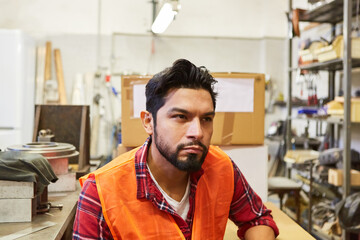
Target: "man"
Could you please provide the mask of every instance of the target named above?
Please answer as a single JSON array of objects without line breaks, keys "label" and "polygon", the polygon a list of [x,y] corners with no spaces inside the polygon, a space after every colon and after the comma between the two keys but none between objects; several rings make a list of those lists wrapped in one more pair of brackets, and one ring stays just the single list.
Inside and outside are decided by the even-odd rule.
[{"label": "man", "polygon": [[173,66],[154,76],[146,86],[146,111],[141,112],[142,123],[149,137],[142,147],[133,150],[118,157],[108,164],[80,180],[83,187],[78,204],[74,225],[73,239],[167,239],[223,239],[228,217],[239,227],[238,236],[242,239],[274,239],[278,232],[275,222],[261,200],[251,188],[233,161],[218,147],[210,146],[216,102],[216,94],[213,89],[216,82],[204,67],[199,68],[187,60],[181,59],[174,62]]}]

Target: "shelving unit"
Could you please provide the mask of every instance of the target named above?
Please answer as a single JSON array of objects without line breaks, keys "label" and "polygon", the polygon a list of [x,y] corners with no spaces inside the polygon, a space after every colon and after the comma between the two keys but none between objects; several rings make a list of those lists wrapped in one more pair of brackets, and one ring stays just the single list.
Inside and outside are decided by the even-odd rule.
[{"label": "shelving unit", "polygon": [[[298,67],[303,70],[310,70],[319,71],[317,70],[324,71],[336,71],[343,70],[343,59],[336,59],[325,62],[318,63],[320,62],[318,62]],[[360,67],[360,59],[352,59],[352,68]],[[294,70],[298,68],[293,69]]]},{"label": "shelving unit", "polygon": [[[343,21],[344,51],[343,58],[320,63],[315,63],[294,68],[292,61],[292,38],[288,38],[289,44],[289,72],[287,111],[287,129],[286,144],[288,151],[291,146],[291,123],[294,118],[291,114],[292,104],[292,74],[294,70],[299,68],[304,70],[323,71],[329,71],[329,98],[334,100],[335,94],[335,71],[343,71],[344,97],[344,119],[337,121],[327,121],[328,124],[341,124],[343,133],[343,145],[344,149],[343,156],[343,171],[344,173],[343,198],[346,198],[350,192],[350,165],[351,161],[350,156],[351,142],[350,125],[351,127],[350,116],[351,82],[351,68],[360,67],[360,59],[352,59],[351,54],[351,39],[350,41],[352,16],[356,13],[356,1],[346,0],[334,0],[312,10],[306,11],[300,11],[299,16],[299,21],[325,23],[329,23],[333,25]],[[289,12],[292,12],[292,5],[293,1],[289,0]],[[346,232],[343,235],[343,239],[348,239]],[[310,222],[309,227],[310,233],[312,228],[312,227]],[[334,30],[332,33],[334,37]]]},{"label": "shelving unit", "polygon": [[352,6],[353,11],[349,13],[349,16],[354,16],[356,12],[356,3],[355,1],[349,4],[347,3],[351,1],[335,0],[320,6],[315,9],[307,11],[301,12],[300,11],[299,19],[300,21],[307,22],[329,23],[334,24],[338,23],[345,19],[344,14],[344,9],[346,9],[345,4],[348,6]]}]

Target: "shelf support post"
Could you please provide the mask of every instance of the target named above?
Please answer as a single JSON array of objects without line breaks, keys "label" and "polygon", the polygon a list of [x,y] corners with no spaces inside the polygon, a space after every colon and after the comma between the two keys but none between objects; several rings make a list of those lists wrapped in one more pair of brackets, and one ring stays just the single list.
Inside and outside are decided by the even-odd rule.
[{"label": "shelf support post", "polygon": [[[288,58],[288,64],[289,68],[288,75],[288,90],[287,113],[286,122],[287,120],[286,127],[286,137],[285,141],[286,145],[286,150],[290,150],[291,146],[291,118],[292,112],[291,114],[292,108],[292,71],[289,70],[292,68],[292,31],[288,31],[288,42],[289,46],[288,47],[289,51]],[[288,14],[291,14],[292,10],[292,0],[289,0],[288,3],[289,4],[288,9]],[[292,30],[289,25],[290,30]]]},{"label": "shelf support post", "polygon": [[351,36],[352,4],[352,0],[344,0],[344,24],[343,26],[344,44],[343,68],[344,74],[343,85],[344,93],[344,125],[343,129],[344,133],[344,143],[343,141],[344,151],[343,157],[344,163],[344,173],[343,198],[345,198],[349,195],[350,191],[350,165],[351,161],[350,157],[351,141],[351,133],[350,129],[351,125],[350,115],[351,83],[351,69],[352,65],[351,50]]},{"label": "shelf support post", "polygon": [[[343,200],[350,194],[350,170],[351,160],[350,156],[351,146],[351,133],[350,129],[351,125],[350,115],[351,83],[351,70],[352,66],[351,45],[352,16],[352,0],[344,0],[343,5],[344,3],[343,29],[344,47],[343,66],[344,80],[343,78],[344,100],[344,109],[343,144],[343,171],[344,175],[343,184]],[[345,231],[343,231],[343,239],[348,240],[350,235]]]}]

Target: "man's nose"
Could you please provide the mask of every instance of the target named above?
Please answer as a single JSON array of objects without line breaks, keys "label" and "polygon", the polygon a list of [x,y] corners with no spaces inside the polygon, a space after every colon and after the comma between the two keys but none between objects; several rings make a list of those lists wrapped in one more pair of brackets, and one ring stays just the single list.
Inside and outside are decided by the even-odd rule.
[{"label": "man's nose", "polygon": [[200,139],[203,137],[203,132],[200,120],[199,118],[194,118],[189,124],[187,131],[187,137],[191,138]]}]

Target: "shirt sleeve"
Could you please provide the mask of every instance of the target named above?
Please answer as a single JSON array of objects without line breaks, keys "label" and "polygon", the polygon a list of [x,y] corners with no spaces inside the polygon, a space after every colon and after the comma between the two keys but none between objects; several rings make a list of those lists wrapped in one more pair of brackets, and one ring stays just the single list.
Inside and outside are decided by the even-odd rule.
[{"label": "shirt sleeve", "polygon": [[270,226],[274,231],[276,237],[280,233],[271,215],[271,210],[266,208],[261,199],[253,190],[248,183],[243,175],[240,170],[232,160],[234,171],[234,193],[232,201],[230,208],[230,212],[229,217],[239,228],[237,234],[240,239],[244,239],[245,232],[250,228],[254,226],[263,225]]},{"label": "shirt sleeve", "polygon": [[97,190],[96,185],[94,178],[90,176],[84,183],[82,190],[79,197],[73,228],[73,240],[98,239],[113,239],[109,228],[105,220],[102,212],[102,208]]}]

